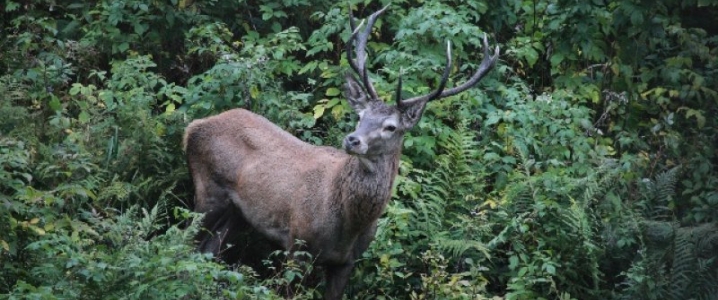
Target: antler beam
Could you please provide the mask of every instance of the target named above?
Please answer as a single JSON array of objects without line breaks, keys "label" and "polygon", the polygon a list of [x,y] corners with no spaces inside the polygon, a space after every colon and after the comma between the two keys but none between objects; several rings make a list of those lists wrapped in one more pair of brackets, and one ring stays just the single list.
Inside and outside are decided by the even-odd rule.
[{"label": "antler beam", "polygon": [[[367,59],[366,49],[367,41],[371,33],[372,28],[378,17],[388,9],[389,5],[388,5],[369,16],[367,24],[362,31],[359,27],[365,22],[363,20],[357,28],[350,6],[349,12],[350,16],[349,18],[352,34],[346,45],[347,49],[347,58],[352,68],[360,77],[364,86],[364,89],[368,92],[372,99],[379,99],[378,95],[369,78],[366,68],[366,57]],[[352,46],[357,57],[352,57]],[[354,45],[355,38],[358,42]]]},{"label": "antler beam", "polygon": [[447,81],[451,66],[451,57],[450,43],[447,47],[447,65],[438,87],[435,91],[426,95],[416,97],[401,101],[397,104],[401,107],[406,107],[418,102],[426,102],[451,96],[462,92],[472,87],[478,83],[494,66],[499,57],[500,49],[498,45],[496,46],[493,55],[489,51],[489,47],[486,34],[484,34],[483,41],[484,57],[479,67],[469,80],[462,84],[453,88],[446,90],[444,90]]}]

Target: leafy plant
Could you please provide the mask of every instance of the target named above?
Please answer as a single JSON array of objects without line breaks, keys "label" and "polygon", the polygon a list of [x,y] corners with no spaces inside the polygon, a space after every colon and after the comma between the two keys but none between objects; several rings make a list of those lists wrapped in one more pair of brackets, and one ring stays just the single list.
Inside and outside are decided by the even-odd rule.
[{"label": "leafy plant", "polygon": [[41,262],[27,270],[29,277],[20,278],[8,295],[10,299],[28,297],[48,299],[68,298],[87,298],[91,299],[114,298],[142,299],[149,296],[170,299],[189,297],[200,299],[214,299],[219,296],[235,298],[254,293],[252,289],[246,286],[244,274],[229,270],[213,262],[209,256],[195,252],[191,242],[199,227],[199,222],[194,222],[186,229],[171,226],[162,231],[165,208],[156,205],[151,211],[144,211],[138,216],[136,206],[117,216],[111,211],[100,212],[92,211],[83,212],[80,218],[57,223],[51,233],[44,234],[42,238],[27,245],[26,250]]},{"label": "leafy plant", "polygon": [[376,25],[368,47],[368,64],[382,100],[390,101],[400,74],[405,97],[429,92],[440,78],[447,39],[451,43],[454,63],[448,87],[463,81],[480,60],[483,34],[502,48],[501,61],[479,88],[429,105],[421,122],[407,135],[394,198],[381,221],[374,244],[357,265],[347,296],[360,299],[427,298],[590,299],[713,299],[716,293],[715,223],[718,219],[718,177],[716,171],[716,64],[718,4],[708,1],[442,1],[349,1],[266,0],[257,2],[204,0],[140,1],[105,1],[6,0],[0,6],[0,164],[0,295],[12,298],[141,298],[151,292],[171,298],[278,298],[277,293],[311,299],[322,283],[308,271],[308,261],[283,252],[276,273],[260,280],[247,266],[229,267],[192,251],[191,230],[178,225],[186,221],[192,192],[181,147],[183,129],[190,120],[241,106],[261,114],[296,136],[316,144],[337,145],[356,123],[340,92],[348,65],[343,49],[349,36],[348,11],[359,19],[390,3],[390,8]]}]

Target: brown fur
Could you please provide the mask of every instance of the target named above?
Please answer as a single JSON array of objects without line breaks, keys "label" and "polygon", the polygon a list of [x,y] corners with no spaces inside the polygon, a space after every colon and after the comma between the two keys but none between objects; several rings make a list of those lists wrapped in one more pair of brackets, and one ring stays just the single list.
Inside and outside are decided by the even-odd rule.
[{"label": "brown fur", "polygon": [[200,238],[200,250],[219,255],[224,245],[243,228],[233,228],[245,220],[251,227],[284,249],[290,249],[297,239],[305,241],[309,252],[315,256],[317,263],[327,266],[328,299],[340,298],[354,260],[368,247],[376,229],[376,221],[383,211],[391,195],[391,189],[398,167],[401,139],[393,150],[374,158],[371,170],[366,168],[359,158],[334,148],[309,145],[289,134],[262,117],[242,109],[234,109],[215,116],[194,121],[185,130],[184,145],[196,192],[195,211],[206,213],[204,226],[211,231]]}]

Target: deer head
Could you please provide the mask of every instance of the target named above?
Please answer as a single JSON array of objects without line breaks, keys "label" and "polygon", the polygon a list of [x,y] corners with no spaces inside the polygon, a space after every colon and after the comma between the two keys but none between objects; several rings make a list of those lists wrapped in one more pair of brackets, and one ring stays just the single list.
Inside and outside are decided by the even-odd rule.
[{"label": "deer head", "polygon": [[445,89],[452,65],[450,43],[447,41],[446,56],[446,65],[437,89],[427,94],[409,99],[402,99],[401,94],[402,86],[400,74],[397,85],[394,105],[388,105],[381,101],[371,81],[366,66],[366,45],[373,26],[378,17],[388,9],[388,5],[369,16],[366,27],[361,28],[362,23],[357,27],[350,8],[350,25],[352,33],[346,45],[347,58],[352,69],[360,79],[360,82],[351,75],[346,75],[345,95],[350,105],[360,117],[355,130],[345,137],[343,147],[347,153],[369,160],[373,157],[400,151],[404,133],[414,127],[419,121],[428,102],[458,94],[476,85],[494,66],[499,54],[499,46],[496,47],[493,54],[490,53],[487,39],[485,34],[483,39],[484,57],[479,67],[469,80],[455,88]]}]

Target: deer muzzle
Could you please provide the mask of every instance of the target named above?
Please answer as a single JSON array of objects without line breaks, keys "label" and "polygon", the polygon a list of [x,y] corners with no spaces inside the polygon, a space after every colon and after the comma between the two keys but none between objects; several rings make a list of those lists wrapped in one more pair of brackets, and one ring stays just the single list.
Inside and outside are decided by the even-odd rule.
[{"label": "deer muzzle", "polygon": [[344,149],[348,154],[355,155],[365,155],[368,150],[368,145],[363,137],[354,134],[350,134],[345,138],[343,143]]}]

